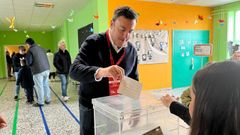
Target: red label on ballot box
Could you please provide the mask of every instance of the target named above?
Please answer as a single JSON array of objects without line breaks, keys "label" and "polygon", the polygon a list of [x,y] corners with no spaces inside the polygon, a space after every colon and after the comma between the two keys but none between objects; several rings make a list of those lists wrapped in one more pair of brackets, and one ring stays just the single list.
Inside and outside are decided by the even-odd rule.
[{"label": "red label on ballot box", "polygon": [[115,95],[119,94],[118,93],[119,86],[120,84],[120,80],[115,80],[111,77],[109,77],[109,92],[110,96]]}]

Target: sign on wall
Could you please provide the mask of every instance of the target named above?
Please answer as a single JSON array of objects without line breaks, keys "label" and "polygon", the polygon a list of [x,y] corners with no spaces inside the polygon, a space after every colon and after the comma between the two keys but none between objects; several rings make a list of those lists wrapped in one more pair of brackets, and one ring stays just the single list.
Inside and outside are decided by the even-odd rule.
[{"label": "sign on wall", "polygon": [[210,44],[198,44],[194,45],[194,55],[199,56],[211,56],[212,52],[212,45]]},{"label": "sign on wall", "polygon": [[138,57],[138,63],[141,64],[150,64],[163,63],[167,63],[168,61],[168,44],[169,46],[168,39],[168,31],[166,30],[134,30],[136,31],[132,32],[130,39],[130,43],[131,41],[135,47],[137,51]]}]

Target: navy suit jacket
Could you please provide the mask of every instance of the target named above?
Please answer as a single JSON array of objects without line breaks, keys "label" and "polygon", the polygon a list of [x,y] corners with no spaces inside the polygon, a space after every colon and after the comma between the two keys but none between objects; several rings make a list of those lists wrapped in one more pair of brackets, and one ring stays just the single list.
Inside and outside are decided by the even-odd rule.
[{"label": "navy suit jacket", "polygon": [[[99,34],[94,34],[89,36],[82,44],[79,52],[76,58],[70,68],[70,77],[80,82],[79,93],[80,97],[79,100],[80,104],[81,104],[87,107],[92,107],[92,103],[91,102],[92,98],[107,96],[109,95],[109,93],[108,78],[103,78],[101,81],[97,82],[94,77],[94,75],[97,69],[101,67],[107,67],[111,65],[110,60],[110,53],[106,37],[106,33],[103,33]],[[137,65],[138,61],[137,56],[137,52],[130,42],[128,42],[128,44],[126,48],[125,47],[126,53],[122,61],[119,65],[121,67],[125,70],[125,75],[136,80],[138,80],[138,76]],[[114,61],[116,62],[122,55],[124,51],[122,50],[118,53],[113,49],[112,44],[110,48],[110,49],[112,53]]]}]

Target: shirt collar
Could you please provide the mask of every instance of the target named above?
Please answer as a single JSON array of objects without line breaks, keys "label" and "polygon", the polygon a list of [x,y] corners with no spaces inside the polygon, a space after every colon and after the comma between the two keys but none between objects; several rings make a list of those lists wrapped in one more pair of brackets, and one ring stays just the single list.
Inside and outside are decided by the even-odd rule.
[{"label": "shirt collar", "polygon": [[111,37],[110,31],[112,30],[110,28],[108,34],[110,35],[108,35],[113,48],[114,48],[114,50],[118,53],[123,49],[121,48],[127,47],[127,44],[124,45],[120,48],[117,47],[117,45],[115,45]]}]

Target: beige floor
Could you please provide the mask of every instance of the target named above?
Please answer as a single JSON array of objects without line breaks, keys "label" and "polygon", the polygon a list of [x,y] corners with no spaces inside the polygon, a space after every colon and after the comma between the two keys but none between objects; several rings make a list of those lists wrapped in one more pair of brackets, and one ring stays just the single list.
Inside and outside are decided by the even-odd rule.
[{"label": "beige floor", "polygon": [[[67,103],[64,103],[67,108],[73,113],[72,116],[64,106],[56,95],[51,91],[52,101],[50,105],[45,105],[42,109],[51,135],[79,135],[79,123],[73,118],[73,114],[79,121],[79,114],[78,101],[77,88],[71,81],[69,84],[68,93],[71,98]],[[33,107],[25,103],[26,99],[24,94],[23,89],[21,89],[18,110],[16,129],[16,135],[46,135],[47,133],[45,128],[43,122],[41,114],[41,109],[37,107]],[[0,79],[0,94],[7,81],[7,84],[0,98],[0,113],[6,116],[8,125],[7,128],[0,129],[0,135],[9,135],[13,134],[14,117],[17,104],[17,102],[13,100],[14,95],[15,91],[15,81],[9,81]],[[51,82],[50,84],[56,94],[61,98],[60,82]],[[179,135],[188,135],[189,129],[184,122],[180,122]]]},{"label": "beige floor", "polygon": [[[52,91],[51,93],[52,101],[50,105],[45,105],[42,109],[51,135],[79,135],[79,125],[73,118],[57,97]],[[46,133],[40,111],[40,108],[24,103],[26,102],[26,98],[24,94],[23,89],[21,89],[20,96],[18,114],[16,131],[17,135],[46,135]],[[6,116],[8,124],[8,127],[0,130],[0,135],[8,135],[12,134],[13,126],[13,120],[17,102],[13,100],[15,88],[15,82],[11,80],[7,85],[2,94],[0,98],[0,112]],[[74,85],[70,84],[68,93],[70,97],[71,97],[69,101],[65,104],[69,109],[76,117],[79,121],[78,101],[77,90]],[[61,96],[60,87],[60,82],[51,82],[51,86],[56,93],[59,97]],[[5,82],[1,82],[2,85]]]}]

